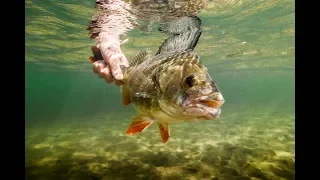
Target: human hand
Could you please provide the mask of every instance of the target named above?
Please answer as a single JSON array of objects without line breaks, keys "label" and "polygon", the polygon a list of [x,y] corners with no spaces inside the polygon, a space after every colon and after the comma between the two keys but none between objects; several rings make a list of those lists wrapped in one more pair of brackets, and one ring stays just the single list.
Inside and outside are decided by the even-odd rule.
[{"label": "human hand", "polygon": [[116,45],[110,46],[110,43],[101,43],[98,49],[96,46],[92,46],[92,51],[94,55],[95,56],[90,58],[93,63],[93,72],[97,74],[100,78],[102,78],[108,83],[116,82],[114,83],[119,86],[123,84],[123,74],[121,70],[121,66],[129,67],[128,66],[128,62],[125,56],[122,51],[121,52],[120,46],[113,46]]}]

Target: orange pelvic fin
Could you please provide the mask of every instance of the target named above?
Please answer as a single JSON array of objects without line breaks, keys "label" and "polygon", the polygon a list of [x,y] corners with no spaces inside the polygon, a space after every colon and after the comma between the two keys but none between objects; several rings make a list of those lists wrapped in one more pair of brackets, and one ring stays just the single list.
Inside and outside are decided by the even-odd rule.
[{"label": "orange pelvic fin", "polygon": [[138,133],[141,132],[149,127],[153,122],[154,121],[148,118],[142,119],[144,118],[140,116],[136,116],[132,121],[128,128],[126,132],[127,135],[133,135]]},{"label": "orange pelvic fin", "polygon": [[158,127],[160,131],[161,139],[162,137],[162,142],[165,143],[167,142],[170,136],[170,131],[168,123],[159,123],[158,121]]}]

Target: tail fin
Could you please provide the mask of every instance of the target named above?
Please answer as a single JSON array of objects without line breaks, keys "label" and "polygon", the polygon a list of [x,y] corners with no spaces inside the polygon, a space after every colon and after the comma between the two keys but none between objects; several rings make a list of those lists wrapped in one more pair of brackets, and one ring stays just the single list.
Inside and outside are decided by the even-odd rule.
[{"label": "tail fin", "polygon": [[165,40],[159,48],[157,54],[160,54],[166,52],[182,50],[193,49],[195,48],[198,42],[201,35],[202,31],[200,27],[201,23],[201,20],[197,17],[184,17],[176,21],[171,22],[167,25],[168,29],[165,31],[169,34],[172,34],[172,36]]},{"label": "tail fin", "polygon": [[90,62],[93,63],[98,60],[103,60],[103,57],[101,53],[100,49],[95,46],[91,46],[91,50],[93,54],[93,56],[90,56],[89,59]]}]

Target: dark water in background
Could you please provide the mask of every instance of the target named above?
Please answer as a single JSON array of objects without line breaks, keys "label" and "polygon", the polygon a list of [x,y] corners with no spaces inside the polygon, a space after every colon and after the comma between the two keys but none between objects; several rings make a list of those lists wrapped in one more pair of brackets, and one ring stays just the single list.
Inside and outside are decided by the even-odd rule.
[{"label": "dark water in background", "polygon": [[[130,120],[135,114],[133,107],[124,107],[121,103],[120,89],[114,85],[107,84],[93,74],[91,65],[87,59],[91,55],[90,46],[93,42],[89,38],[85,29],[94,11],[94,1],[54,1],[26,0],[26,9],[26,119],[26,166],[28,179],[192,179],[246,179],[293,179],[294,173],[294,36],[294,1],[268,0],[255,1],[247,0],[224,0],[210,1],[209,7],[200,14],[204,30],[196,49],[204,64],[209,68],[209,72],[222,92],[226,101],[223,107],[220,120],[194,124],[178,124],[171,128],[171,137],[168,144],[162,145],[156,128],[152,127],[136,137],[128,138],[123,135]],[[156,31],[146,32],[135,30],[128,33],[129,42],[121,47],[129,58],[145,47],[149,47],[155,52],[166,36]],[[223,159],[229,151],[234,153]],[[144,148],[151,149],[152,153]],[[119,142],[126,144],[121,146]]]}]

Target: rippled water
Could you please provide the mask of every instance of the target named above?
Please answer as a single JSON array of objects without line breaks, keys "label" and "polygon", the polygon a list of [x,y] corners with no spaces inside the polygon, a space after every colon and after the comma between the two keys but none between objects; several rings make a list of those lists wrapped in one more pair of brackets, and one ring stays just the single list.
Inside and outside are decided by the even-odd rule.
[{"label": "rippled water", "polygon": [[[272,0],[218,0],[209,2],[209,6],[200,13],[203,28],[203,32],[196,49],[203,62],[208,68],[210,74],[217,83],[226,100],[219,120],[193,123],[176,124],[171,127],[171,136],[168,143],[162,145],[156,125],[133,137],[125,136],[126,129],[135,112],[132,106],[124,107],[121,103],[119,88],[114,85],[107,84],[93,73],[88,58],[91,54],[90,47],[94,42],[89,39],[86,28],[92,16],[95,12],[94,1],[53,1],[27,0],[25,4],[26,12],[25,20],[26,26],[25,44],[26,48],[26,175],[27,179],[294,179],[294,119],[294,72],[295,68],[294,45],[294,1]],[[166,36],[162,33],[158,33],[156,23],[151,32],[135,29],[128,33],[129,41],[121,47],[127,57],[135,55],[141,48],[149,47],[155,53]]]}]

